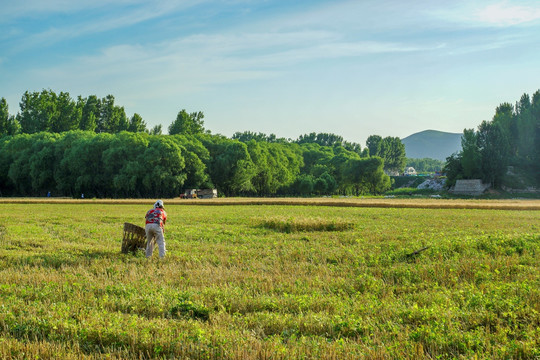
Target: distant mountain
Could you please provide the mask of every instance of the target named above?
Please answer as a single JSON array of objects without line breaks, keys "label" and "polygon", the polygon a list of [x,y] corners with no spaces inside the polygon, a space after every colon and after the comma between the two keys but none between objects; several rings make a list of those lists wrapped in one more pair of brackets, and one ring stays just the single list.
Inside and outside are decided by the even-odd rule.
[{"label": "distant mountain", "polygon": [[433,130],[427,130],[410,135],[400,140],[405,146],[406,156],[409,158],[430,158],[445,161],[447,157],[461,150],[461,133],[450,133]]}]

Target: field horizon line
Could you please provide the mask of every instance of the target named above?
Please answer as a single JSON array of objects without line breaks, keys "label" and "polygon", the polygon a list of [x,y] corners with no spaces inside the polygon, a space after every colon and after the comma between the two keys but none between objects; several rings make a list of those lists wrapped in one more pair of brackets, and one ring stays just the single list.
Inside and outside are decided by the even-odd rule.
[{"label": "field horizon line", "polygon": [[[199,199],[162,198],[166,205],[216,206],[257,205],[313,206],[346,207],[385,208],[410,208],[433,209],[467,209],[490,210],[540,210],[540,199],[505,199],[501,200],[483,199],[406,199],[384,198],[248,198],[235,197],[231,198]],[[96,199],[50,198],[37,198],[27,197],[25,198],[0,198],[0,203],[5,204],[76,204],[87,205],[91,204],[112,205],[152,205],[156,199],[136,199],[132,198],[114,199],[110,198]]]}]

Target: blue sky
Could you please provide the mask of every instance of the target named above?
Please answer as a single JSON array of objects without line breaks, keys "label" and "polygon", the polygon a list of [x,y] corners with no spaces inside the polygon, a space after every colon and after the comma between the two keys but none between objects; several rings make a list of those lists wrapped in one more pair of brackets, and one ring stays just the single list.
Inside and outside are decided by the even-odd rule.
[{"label": "blue sky", "polygon": [[2,0],[2,15],[0,19],[0,97],[6,98],[13,115],[19,110],[19,102],[24,91],[68,91],[72,97],[113,94],[118,105],[124,106],[128,117],[138,112],[150,127],[161,123],[166,130],[181,109],[205,112],[205,128],[230,137],[234,132],[249,130],[293,139],[308,132],[331,132],[363,145],[370,134],[404,137],[426,129],[454,132],[476,127],[484,120],[490,120],[500,102],[516,102],[523,93],[531,94],[540,88],[540,1],[422,0],[290,1],[254,0],[191,0],[181,1],[101,0],[83,1],[61,0]]}]

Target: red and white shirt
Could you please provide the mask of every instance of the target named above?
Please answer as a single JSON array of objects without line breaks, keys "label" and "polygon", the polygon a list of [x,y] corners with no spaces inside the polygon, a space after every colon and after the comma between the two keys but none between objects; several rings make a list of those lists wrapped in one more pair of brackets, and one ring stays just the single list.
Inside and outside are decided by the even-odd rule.
[{"label": "red and white shirt", "polygon": [[153,208],[147,212],[145,216],[146,222],[146,224],[153,224],[151,223],[159,224],[162,229],[167,219],[167,215],[164,209],[160,208]]}]

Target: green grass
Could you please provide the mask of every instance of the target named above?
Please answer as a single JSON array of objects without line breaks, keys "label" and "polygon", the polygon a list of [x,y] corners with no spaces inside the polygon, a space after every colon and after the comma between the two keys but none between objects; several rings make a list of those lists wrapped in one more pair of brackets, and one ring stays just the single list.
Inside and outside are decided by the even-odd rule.
[{"label": "green grass", "polygon": [[[215,206],[168,205],[169,220],[165,232],[168,254],[164,260],[120,253],[124,221],[140,225],[149,205],[65,204],[1,204],[0,227],[0,359],[61,358],[65,359],[140,358],[233,359],[470,359],[532,359],[540,357],[540,211],[413,209],[257,205]],[[430,246],[426,250],[411,256],[414,251]]]}]

